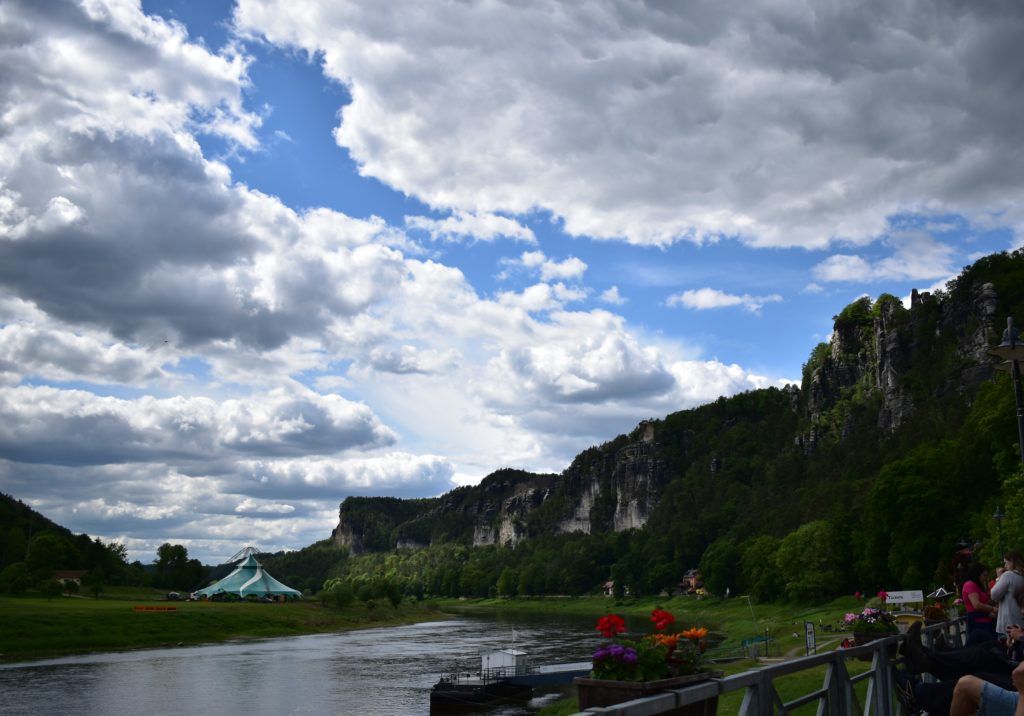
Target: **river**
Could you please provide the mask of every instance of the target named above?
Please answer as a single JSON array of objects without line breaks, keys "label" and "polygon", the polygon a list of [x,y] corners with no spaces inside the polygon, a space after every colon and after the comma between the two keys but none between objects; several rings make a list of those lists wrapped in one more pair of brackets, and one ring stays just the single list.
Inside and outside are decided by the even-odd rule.
[{"label": "river", "polygon": [[[488,616],[472,615],[413,625],[297,637],[233,642],[201,646],[97,654],[0,665],[0,715],[35,714],[89,716],[153,716],[195,714],[394,716],[423,716],[429,713],[429,691],[442,671],[478,669],[480,652],[514,645],[528,653],[531,665],[587,661],[600,640],[592,620],[509,613]],[[485,716],[518,716],[535,713],[543,705],[558,697],[557,693],[539,694],[529,703],[488,710]]]}]

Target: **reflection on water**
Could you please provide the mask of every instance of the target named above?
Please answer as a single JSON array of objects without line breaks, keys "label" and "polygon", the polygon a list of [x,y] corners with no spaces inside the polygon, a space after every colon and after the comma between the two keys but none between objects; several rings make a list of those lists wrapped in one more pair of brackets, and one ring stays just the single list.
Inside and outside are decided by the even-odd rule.
[{"label": "reflection on water", "polygon": [[[86,716],[137,714],[148,716],[214,713],[421,716],[429,713],[429,692],[441,671],[478,669],[480,652],[513,645],[528,652],[532,665],[588,660],[599,639],[591,619],[503,614],[495,616],[462,616],[438,622],[343,633],[223,644],[72,657],[0,666],[0,714],[79,714]],[[541,695],[529,704],[509,706],[487,712],[487,716],[530,714],[557,695]]]}]

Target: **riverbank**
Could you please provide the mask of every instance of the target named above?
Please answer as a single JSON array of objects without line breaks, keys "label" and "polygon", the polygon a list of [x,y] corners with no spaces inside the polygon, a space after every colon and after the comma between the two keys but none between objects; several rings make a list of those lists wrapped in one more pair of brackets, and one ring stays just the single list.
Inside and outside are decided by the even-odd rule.
[{"label": "riverbank", "polygon": [[729,599],[704,598],[688,595],[669,598],[648,597],[617,600],[603,597],[574,597],[459,600],[443,600],[438,603],[445,611],[517,611],[537,613],[591,616],[595,619],[609,612],[624,616],[646,619],[654,608],[662,608],[674,613],[679,627],[704,626],[721,636],[715,651],[728,651],[742,648],[743,642],[764,637],[766,630],[770,635],[778,656],[803,655],[805,648],[805,622],[814,623],[819,642],[830,633],[825,629],[840,623],[846,613],[860,611],[865,603],[851,596],[840,597],[826,603],[814,605],[783,603],[754,603],[740,596]]},{"label": "riverbank", "polygon": [[[98,599],[75,597],[56,597],[51,600],[39,597],[0,597],[0,661],[8,662],[104,651],[181,646],[241,639],[293,636],[415,623],[445,618],[434,602],[404,602],[396,608],[384,601],[370,607],[360,602],[345,609],[323,606],[317,602],[292,602],[284,604],[162,601],[158,593],[135,590],[110,594]],[[136,611],[134,606],[173,607],[173,611]]]},{"label": "riverbank", "polygon": [[[597,597],[523,599],[455,600],[416,603],[407,601],[394,608],[384,600],[371,607],[359,602],[345,609],[323,606],[318,602],[295,602],[283,604],[163,601],[163,594],[150,590],[113,590],[98,600],[81,597],[56,597],[51,600],[39,597],[0,597],[0,661],[8,662],[93,652],[192,645],[238,639],[292,636],[414,623],[444,618],[446,612],[507,611],[599,617],[609,611],[643,619],[657,606],[671,610],[683,626],[704,625],[723,636],[715,651],[738,650],[744,640],[760,638],[768,630],[773,638],[773,656],[798,656],[804,652],[804,623],[810,621],[817,626],[836,623],[845,613],[860,608],[851,596],[822,605],[751,604],[743,599],[720,600],[689,597],[628,599],[619,601]],[[135,606],[174,606],[174,611],[134,611]],[[825,635],[819,628],[819,641]]]}]

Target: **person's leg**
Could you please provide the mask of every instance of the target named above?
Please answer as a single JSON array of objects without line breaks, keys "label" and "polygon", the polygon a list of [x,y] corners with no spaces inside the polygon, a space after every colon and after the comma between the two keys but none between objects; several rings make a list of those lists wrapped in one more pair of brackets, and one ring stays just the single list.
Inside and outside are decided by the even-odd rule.
[{"label": "person's leg", "polygon": [[1013,716],[1017,705],[1018,694],[1016,690],[1008,690],[995,685],[973,676],[965,676],[958,680],[954,689],[952,702],[949,716]]},{"label": "person's leg", "polygon": [[[914,684],[913,689],[916,705],[930,716],[950,716],[953,694],[958,680],[948,680],[936,682]],[[975,675],[979,679],[1007,690],[1014,690],[1012,679],[1010,675],[999,673],[980,673]]]},{"label": "person's leg", "polygon": [[973,646],[947,651],[938,651],[926,648],[921,644],[920,625],[916,623],[908,630],[902,648],[908,670],[914,673],[930,673],[940,681],[953,679],[983,671],[997,673],[1005,671],[1007,675],[1012,671],[1013,665],[997,656],[991,642],[984,646]]},{"label": "person's leg", "polygon": [[974,676],[964,676],[957,680],[953,692],[950,710],[950,716],[974,716],[980,707],[982,690],[986,682]]}]

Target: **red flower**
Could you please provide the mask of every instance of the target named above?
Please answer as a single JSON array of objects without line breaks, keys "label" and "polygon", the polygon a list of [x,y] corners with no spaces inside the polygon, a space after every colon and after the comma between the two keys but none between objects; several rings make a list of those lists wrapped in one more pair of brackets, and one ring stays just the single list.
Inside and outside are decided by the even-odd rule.
[{"label": "red flower", "polygon": [[884,602],[887,598],[888,594],[885,590],[882,590],[877,593],[877,597]]},{"label": "red flower", "polygon": [[661,631],[663,630],[675,622],[675,618],[674,615],[667,611],[660,609],[656,609],[652,611],[651,618],[656,630]]},{"label": "red flower", "polygon": [[861,592],[857,591],[855,591],[853,595],[856,600],[860,600],[862,596]]},{"label": "red flower", "polygon": [[620,633],[625,632],[625,625],[624,621],[619,615],[609,614],[598,619],[596,629],[600,631],[605,638],[611,638]]}]

